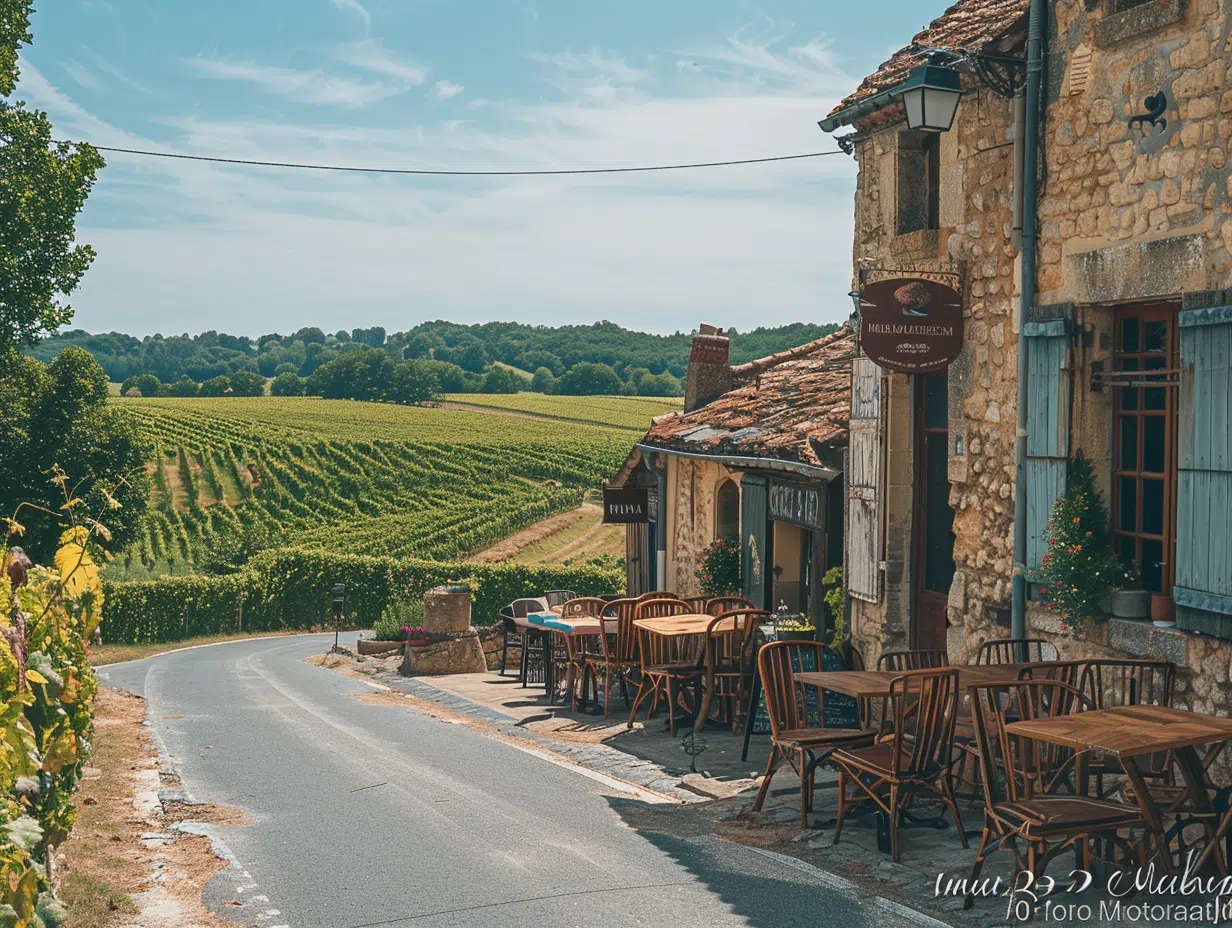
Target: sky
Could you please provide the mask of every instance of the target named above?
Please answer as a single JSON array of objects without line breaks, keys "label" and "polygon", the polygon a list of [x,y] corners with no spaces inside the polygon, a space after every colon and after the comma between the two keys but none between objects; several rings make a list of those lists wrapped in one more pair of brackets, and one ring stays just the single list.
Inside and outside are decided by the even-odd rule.
[{"label": "sky", "polygon": [[[816,124],[843,95],[946,4],[923,12],[908,1],[783,0],[357,0],[42,0],[33,19],[34,45],[23,52],[17,98],[48,112],[57,137],[115,147],[233,158],[399,168],[494,170],[603,167],[743,159],[832,150],[838,146]],[[616,176],[439,178],[311,172],[207,164],[104,153],[108,161],[78,222],[78,234],[99,256],[72,300],[75,327],[143,335],[215,330],[252,335],[316,325],[328,331],[377,324],[395,332],[433,318],[468,323],[502,320],[551,325],[610,321],[649,332],[689,331],[702,321],[737,328],[839,320],[849,313],[854,161],[844,154],[780,163]]]}]

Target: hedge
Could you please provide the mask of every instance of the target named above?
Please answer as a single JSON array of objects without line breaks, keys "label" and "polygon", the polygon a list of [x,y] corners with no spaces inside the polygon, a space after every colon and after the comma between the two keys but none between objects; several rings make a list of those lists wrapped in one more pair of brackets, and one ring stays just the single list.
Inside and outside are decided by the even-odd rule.
[{"label": "hedge", "polygon": [[621,571],[591,566],[476,564],[341,554],[326,551],[290,548],[266,552],[253,559],[244,571],[233,575],[164,577],[150,581],[106,582],[103,612],[103,634],[109,642],[133,644],[174,641],[204,635],[314,628],[332,624],[332,587],[338,582],[346,585],[345,623],[350,627],[373,627],[397,584],[422,592],[447,581],[470,580],[477,584],[472,617],[476,625],[495,624],[500,607],[522,596],[540,595],[548,589],[570,589],[583,596],[617,592],[624,588]]}]

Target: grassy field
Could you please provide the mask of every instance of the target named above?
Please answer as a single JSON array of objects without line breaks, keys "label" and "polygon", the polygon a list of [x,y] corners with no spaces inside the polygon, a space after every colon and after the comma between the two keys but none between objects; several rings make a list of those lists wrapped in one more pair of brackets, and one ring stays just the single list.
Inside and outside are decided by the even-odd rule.
[{"label": "grassy field", "polygon": [[156,448],[150,509],[138,537],[107,570],[113,580],[188,572],[209,558],[221,541],[259,534],[280,544],[296,544],[354,553],[451,559],[471,554],[552,515],[579,507],[586,490],[595,488],[619,466],[631,445],[631,432],[610,426],[587,426],[474,411],[301,398],[121,399],[112,402],[135,415]]},{"label": "grassy field", "polygon": [[528,527],[475,554],[467,560],[479,563],[495,563],[509,561],[526,564],[567,564],[601,557],[623,559],[625,548],[625,531],[622,525],[605,525],[602,521],[602,507],[593,502],[587,502],[577,509],[557,514]]},{"label": "grassy field", "polygon": [[684,402],[679,398],[631,397],[615,396],[560,396],[525,392],[514,394],[450,394],[445,397],[451,403],[521,413],[573,422],[601,425],[641,432],[648,430],[652,418],[681,409]]}]

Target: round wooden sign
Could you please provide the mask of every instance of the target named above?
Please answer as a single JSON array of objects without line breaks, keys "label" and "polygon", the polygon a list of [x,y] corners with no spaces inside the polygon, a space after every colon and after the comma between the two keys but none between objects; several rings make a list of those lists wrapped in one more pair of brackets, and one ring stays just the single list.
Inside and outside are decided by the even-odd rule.
[{"label": "round wooden sign", "polygon": [[933,372],[947,368],[961,351],[963,340],[963,308],[960,294],[945,284],[919,278],[898,278],[867,283],[861,294],[860,344],[865,354],[883,369],[909,373]]}]

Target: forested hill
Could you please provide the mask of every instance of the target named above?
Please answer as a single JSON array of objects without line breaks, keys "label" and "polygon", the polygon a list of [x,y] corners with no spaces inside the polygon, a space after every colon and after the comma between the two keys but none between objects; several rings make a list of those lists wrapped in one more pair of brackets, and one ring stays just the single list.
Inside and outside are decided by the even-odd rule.
[{"label": "forested hill", "polygon": [[[321,328],[304,328],[286,335],[274,333],[255,339],[211,331],[196,335],[134,337],[119,333],[95,334],[72,329],[38,343],[28,353],[46,361],[71,344],[93,353],[112,381],[123,381],[136,375],[151,374],[168,384],[185,377],[197,382],[246,370],[271,378],[281,370],[292,370],[304,378],[328,361],[361,348],[383,348],[396,360],[427,358],[447,362],[478,375],[497,361],[532,374],[544,367],[556,378],[580,363],[607,364],[626,382],[637,371],[682,377],[689,357],[692,335],[680,332],[665,336],[629,330],[610,322],[552,327],[496,322],[470,326],[435,320],[389,336],[381,326],[326,334]],[[731,360],[738,364],[813,340],[835,330],[837,326],[799,323],[775,328],[759,328],[733,334]]]}]

